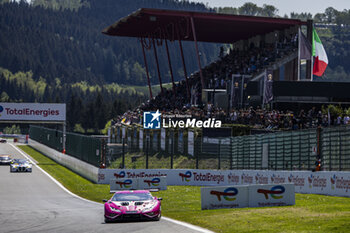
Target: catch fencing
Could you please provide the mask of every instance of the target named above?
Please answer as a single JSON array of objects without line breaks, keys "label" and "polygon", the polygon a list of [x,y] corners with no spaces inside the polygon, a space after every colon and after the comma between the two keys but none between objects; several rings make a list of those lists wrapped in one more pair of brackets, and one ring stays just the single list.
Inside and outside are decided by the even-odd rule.
[{"label": "catch fencing", "polygon": [[[263,169],[274,170],[315,170],[317,159],[321,160],[321,170],[328,171],[350,171],[350,126],[289,131],[222,138],[214,138],[203,136],[201,131],[189,129],[173,129],[145,130],[141,127],[132,126],[117,126],[112,128],[108,140],[94,137],[71,133],[66,133],[66,154],[73,156],[97,167],[135,169],[209,169],[232,170],[259,170]],[[61,152],[63,136],[61,131],[37,126],[30,126],[30,138]]]},{"label": "catch fencing", "polygon": [[108,168],[145,169],[165,168],[176,169],[245,169],[256,170],[260,169],[279,170],[315,170],[317,159],[321,159],[321,170],[334,171],[350,171],[350,126],[289,131],[284,131],[235,137],[217,138],[203,137],[200,131],[177,129],[145,130],[140,127],[122,126],[115,126],[111,131],[105,162]]},{"label": "catch fencing", "polygon": [[[66,132],[66,149],[65,153],[88,163],[97,167],[104,165],[101,162],[105,152],[106,144],[104,139],[74,133],[70,133]],[[63,152],[63,132],[59,130],[47,128],[36,126],[31,125],[29,130],[29,134],[30,138],[36,141],[52,148],[58,151]]]}]

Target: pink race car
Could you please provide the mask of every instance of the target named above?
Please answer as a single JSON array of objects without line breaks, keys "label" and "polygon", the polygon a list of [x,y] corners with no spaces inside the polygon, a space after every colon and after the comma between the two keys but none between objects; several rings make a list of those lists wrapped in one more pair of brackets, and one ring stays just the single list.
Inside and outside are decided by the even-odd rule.
[{"label": "pink race car", "polygon": [[161,217],[161,202],[162,198],[153,197],[149,190],[129,190],[127,191],[119,191],[114,194],[110,200],[103,200],[104,204],[104,215],[106,223],[113,222],[118,220],[139,219],[147,219],[157,221],[159,221]]}]

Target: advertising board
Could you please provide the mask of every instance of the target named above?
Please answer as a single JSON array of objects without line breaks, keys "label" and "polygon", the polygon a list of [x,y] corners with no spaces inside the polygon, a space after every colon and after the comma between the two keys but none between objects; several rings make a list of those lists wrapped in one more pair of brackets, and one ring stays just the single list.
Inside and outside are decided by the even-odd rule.
[{"label": "advertising board", "polygon": [[249,207],[257,207],[278,206],[295,205],[295,195],[294,184],[278,184],[276,185],[253,185],[249,186]]},{"label": "advertising board", "polygon": [[295,204],[295,199],[294,184],[264,185],[241,185],[223,186],[207,187],[201,188],[201,209],[235,208],[254,207],[282,206],[293,205]]},{"label": "advertising board", "polygon": [[121,178],[119,179],[111,179],[110,182],[110,191],[112,192],[118,190],[126,190],[135,189],[135,191],[138,187],[138,181],[137,179]]},{"label": "advertising board", "polygon": [[152,189],[167,190],[167,184],[166,177],[164,176],[160,177],[148,178],[138,178],[138,189],[142,190],[145,189]]},{"label": "advertising board", "polygon": [[209,209],[230,208],[241,208],[248,207],[249,196],[248,193],[248,186],[222,186],[220,187],[207,187],[201,188],[201,206],[202,210],[205,209]]},{"label": "advertising board", "polygon": [[11,120],[18,121],[66,121],[66,104],[58,104],[36,103],[8,103],[2,102],[0,105],[0,120],[13,121]]},{"label": "advertising board", "polygon": [[274,184],[293,183],[295,187],[295,192],[300,193],[308,193],[350,197],[350,172],[338,172],[324,171],[320,172],[302,171],[279,171],[257,170],[211,170],[189,169],[100,169],[99,171],[98,182],[102,184],[109,184],[110,179],[117,178],[152,178],[166,176],[167,185],[182,185],[205,186],[222,186],[233,185]]},{"label": "advertising board", "polygon": [[114,192],[117,190],[142,190],[151,189],[166,190],[167,188],[166,177],[162,176],[164,177],[144,178],[116,178],[110,179],[110,192]]}]

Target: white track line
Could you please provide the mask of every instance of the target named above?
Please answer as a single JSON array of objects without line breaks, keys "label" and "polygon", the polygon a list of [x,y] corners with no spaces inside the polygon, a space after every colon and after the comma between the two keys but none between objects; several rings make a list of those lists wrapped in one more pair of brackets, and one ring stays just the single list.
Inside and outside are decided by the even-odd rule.
[{"label": "white track line", "polygon": [[163,217],[162,215],[162,219],[169,221],[173,223],[178,224],[199,232],[206,233],[215,233],[212,231],[208,230],[204,228],[199,227],[191,224],[180,221],[166,217]]},{"label": "white track line", "polygon": [[[11,143],[9,144],[14,148],[21,154],[30,161],[41,171],[46,175],[53,181],[61,188],[69,194],[84,201],[86,201],[90,203],[98,204],[99,205],[103,205],[103,204],[92,201],[89,200],[81,197],[73,193],[67,189],[60,183],[49,174],[40,167],[35,163],[33,161],[30,157],[30,156],[26,154],[26,153]],[[194,225],[166,217],[163,216],[162,219],[176,224],[181,225],[190,229],[195,230],[199,232],[206,233],[215,233],[211,231]]]}]

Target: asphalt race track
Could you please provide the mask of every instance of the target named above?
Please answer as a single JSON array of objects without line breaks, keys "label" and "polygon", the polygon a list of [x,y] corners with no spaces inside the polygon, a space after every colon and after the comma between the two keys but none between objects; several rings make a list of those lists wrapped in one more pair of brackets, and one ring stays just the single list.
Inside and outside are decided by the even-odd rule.
[{"label": "asphalt race track", "polygon": [[[90,232],[119,232],[123,233],[132,232],[165,232],[170,233],[174,232],[178,233],[201,232],[173,222],[163,219],[158,222],[149,221],[120,223],[105,224],[103,216],[103,205],[86,201],[73,196],[65,191],[46,175],[36,167],[34,165],[32,173],[10,173],[9,166],[0,166],[0,233],[21,232],[77,232],[81,233]],[[19,152],[8,143],[4,144],[0,144],[0,154],[9,154],[14,158],[24,158]]]}]

